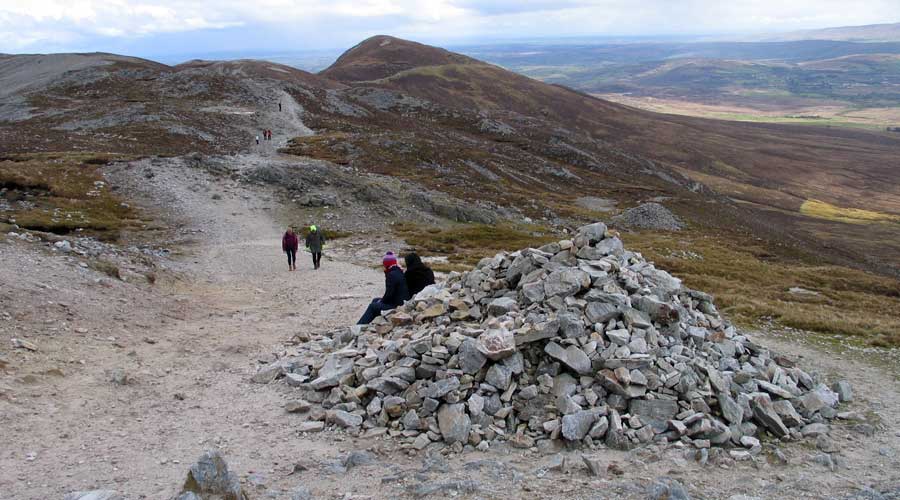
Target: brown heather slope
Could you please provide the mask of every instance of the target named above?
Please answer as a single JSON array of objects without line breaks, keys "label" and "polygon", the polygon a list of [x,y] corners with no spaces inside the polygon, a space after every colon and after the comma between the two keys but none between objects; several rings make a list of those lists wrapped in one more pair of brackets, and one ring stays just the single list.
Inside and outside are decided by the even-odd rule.
[{"label": "brown heather slope", "polygon": [[[403,70],[374,81],[358,82],[353,78],[341,79],[346,83],[387,87],[451,107],[498,110],[545,119],[565,127],[582,131],[635,154],[659,161],[688,174],[699,172],[698,180],[705,180],[710,175],[743,185],[780,191],[788,196],[773,198],[770,194],[746,193],[723,182],[719,190],[724,194],[788,210],[795,210],[807,199],[820,199],[836,205],[862,208],[900,214],[900,161],[894,156],[900,153],[900,138],[895,134],[824,128],[719,121],[656,114],[605,101],[561,86],[549,85],[484,63],[454,64],[436,66],[429,64]],[[406,58],[415,59],[408,53],[420,45],[410,43],[406,50],[367,51],[367,65],[376,74],[390,71],[395,53],[403,53]],[[341,59],[321,74],[334,77],[345,73]],[[388,47],[396,47],[408,42],[394,39]],[[386,61],[381,68],[373,68],[379,56]],[[361,44],[370,48],[373,39]]]},{"label": "brown heather slope", "polygon": [[201,74],[216,74],[227,77],[247,78],[276,80],[289,84],[299,83],[312,88],[325,89],[338,89],[346,86],[332,80],[293,67],[267,61],[251,60],[216,61],[198,60],[192,60],[172,67],[174,71],[185,74],[195,72]]},{"label": "brown heather slope", "polygon": [[[736,202],[733,207],[748,230],[792,246],[795,239],[801,248],[825,259],[837,259],[896,274],[900,268],[900,225],[890,219],[900,213],[900,135],[831,128],[732,122],[656,114],[605,101],[560,86],[550,85],[477,61],[460,62],[446,55],[444,64],[435,64],[432,55],[445,52],[387,36],[363,41],[364,57],[357,57],[353,48],[320,75],[338,79],[361,92],[374,88],[388,89],[423,99],[459,113],[475,112],[510,125],[516,132],[489,145],[516,143],[515,137],[528,138],[519,148],[560,162],[581,178],[578,182],[560,180],[574,199],[572,184],[587,192],[621,170],[625,178],[679,198],[687,215],[716,227],[735,223],[722,206],[710,209],[709,196],[690,196],[678,173],[710,189]],[[801,214],[801,209],[808,200],[822,200],[837,210],[856,207],[885,215],[886,222],[850,224],[822,212]],[[653,176],[676,180],[665,187],[652,180]],[[570,158],[559,154],[561,149],[573,152]],[[356,71],[364,59],[365,73]],[[532,198],[542,199],[539,189]]]},{"label": "brown heather slope", "polygon": [[220,62],[194,61],[173,67],[146,60],[108,54],[53,54],[49,55],[15,55],[0,59],[0,153],[87,151],[134,154],[176,155],[196,151],[207,153],[231,153],[247,149],[260,128],[276,128],[272,122],[263,123],[258,112],[277,110],[277,101],[286,88],[308,91],[342,88],[342,84],[291,67],[263,61],[236,61]]}]

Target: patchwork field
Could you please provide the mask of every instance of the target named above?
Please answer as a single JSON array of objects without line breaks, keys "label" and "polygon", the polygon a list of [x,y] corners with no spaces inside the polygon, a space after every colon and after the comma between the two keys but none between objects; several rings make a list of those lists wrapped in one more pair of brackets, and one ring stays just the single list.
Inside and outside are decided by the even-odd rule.
[{"label": "patchwork field", "polygon": [[810,125],[817,126],[843,127],[879,130],[900,126],[900,107],[860,108],[840,105],[793,106],[772,110],[774,106],[756,107],[722,104],[706,104],[692,101],[612,93],[614,94],[595,94],[597,97],[644,110],[662,113],[735,121]]}]

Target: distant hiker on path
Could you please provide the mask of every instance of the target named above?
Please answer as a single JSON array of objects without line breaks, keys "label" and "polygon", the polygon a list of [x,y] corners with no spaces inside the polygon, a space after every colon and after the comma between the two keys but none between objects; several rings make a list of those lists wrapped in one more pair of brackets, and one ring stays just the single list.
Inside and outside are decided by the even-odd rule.
[{"label": "distant hiker on path", "polygon": [[427,286],[435,284],[434,274],[431,268],[424,264],[421,259],[415,252],[411,252],[404,257],[405,267],[406,265],[405,278],[410,296],[413,297],[421,291]]},{"label": "distant hiker on path", "polygon": [[258,145],[260,144],[260,139],[258,135],[255,138],[257,146]]},{"label": "distant hiker on path", "polygon": [[358,322],[358,324],[369,324],[383,311],[394,309],[410,298],[403,271],[398,264],[396,256],[391,252],[387,252],[383,258],[382,262],[385,274],[385,291],[383,296],[372,301],[363,315]]},{"label": "distant hiker on path", "polygon": [[299,245],[299,240],[294,231],[293,227],[289,227],[282,239],[282,245],[283,251],[287,254],[289,266],[289,271],[296,271],[296,256]]},{"label": "distant hiker on path", "polygon": [[322,250],[325,243],[325,236],[323,232],[318,230],[317,225],[311,225],[309,229],[309,233],[306,238],[305,245],[312,255],[314,269],[319,269],[321,262]]}]

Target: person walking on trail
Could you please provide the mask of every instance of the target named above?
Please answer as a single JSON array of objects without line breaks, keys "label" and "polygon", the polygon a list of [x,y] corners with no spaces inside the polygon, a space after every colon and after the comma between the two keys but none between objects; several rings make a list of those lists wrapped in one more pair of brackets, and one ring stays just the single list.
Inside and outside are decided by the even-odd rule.
[{"label": "person walking on trail", "polygon": [[391,310],[403,304],[410,297],[403,271],[399,265],[396,257],[392,252],[388,252],[384,255],[382,263],[385,275],[385,290],[384,295],[380,298],[375,298],[369,305],[357,324],[369,324],[383,311]]},{"label": "person walking on trail", "polygon": [[280,101],[278,104],[279,112],[283,111],[282,110],[282,104]]},{"label": "person walking on trail", "polygon": [[322,252],[325,242],[325,236],[323,232],[318,229],[316,225],[311,225],[305,241],[305,245],[312,255],[314,269],[319,269],[321,265]]},{"label": "person walking on trail", "polygon": [[299,245],[299,240],[294,231],[294,227],[289,227],[283,237],[282,242],[282,249],[287,255],[289,267],[289,271],[296,271],[296,256]]},{"label": "person walking on trail", "polygon": [[406,267],[405,278],[408,290],[411,297],[413,297],[421,291],[427,286],[435,284],[434,274],[431,268],[424,264],[421,259],[415,252],[411,252],[404,257],[405,267]]},{"label": "person walking on trail", "polygon": [[255,138],[257,146],[258,145],[260,144],[260,139],[258,134]]}]

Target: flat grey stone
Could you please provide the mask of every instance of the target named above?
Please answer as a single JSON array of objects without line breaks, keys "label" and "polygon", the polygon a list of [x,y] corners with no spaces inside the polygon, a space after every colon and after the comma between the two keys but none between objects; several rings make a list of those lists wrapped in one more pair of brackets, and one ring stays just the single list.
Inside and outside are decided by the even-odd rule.
[{"label": "flat grey stone", "polygon": [[629,404],[629,413],[640,417],[642,423],[651,425],[658,432],[663,432],[667,429],[669,420],[673,419],[680,410],[676,401],[666,400],[654,400],[632,399]]},{"label": "flat grey stone", "polygon": [[487,360],[486,356],[478,349],[477,341],[473,339],[466,339],[460,346],[457,355],[460,368],[464,373],[471,374],[477,373],[485,364]]},{"label": "flat grey stone", "polygon": [[493,386],[502,392],[508,388],[511,382],[512,374],[510,370],[504,365],[498,363],[492,365],[488,370],[484,381]]},{"label": "flat grey stone", "polygon": [[580,374],[588,374],[592,372],[592,368],[590,360],[584,352],[576,346],[571,345],[564,349],[560,345],[549,341],[544,350],[548,355],[558,360],[574,371]]},{"label": "flat grey stone", "polygon": [[582,410],[572,414],[563,416],[562,421],[561,432],[564,438],[569,441],[580,441],[587,435],[597,418],[596,412],[587,410]]},{"label": "flat grey stone", "polygon": [[617,318],[621,315],[621,311],[620,307],[614,304],[599,302],[589,302],[585,310],[585,314],[590,323],[594,324],[599,323],[606,323],[613,319]]},{"label": "flat grey stone", "polygon": [[773,407],[768,395],[762,394],[758,394],[750,399],[750,405],[755,419],[758,423],[777,437],[781,438],[786,436],[790,433]]},{"label": "flat grey stone", "polygon": [[442,436],[445,442],[452,444],[458,442],[465,444],[467,442],[471,424],[470,418],[466,413],[464,404],[444,404],[439,409],[437,413],[438,425]]}]

